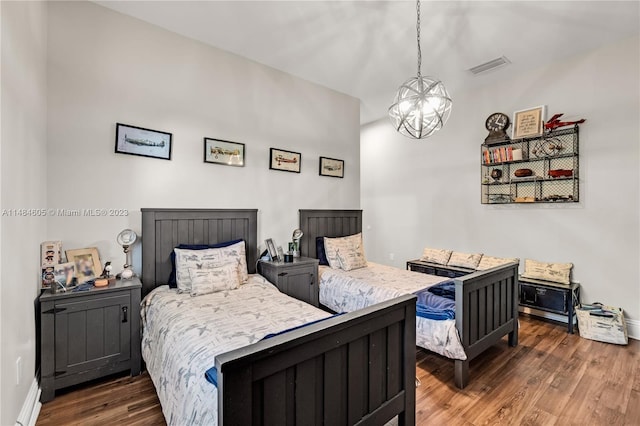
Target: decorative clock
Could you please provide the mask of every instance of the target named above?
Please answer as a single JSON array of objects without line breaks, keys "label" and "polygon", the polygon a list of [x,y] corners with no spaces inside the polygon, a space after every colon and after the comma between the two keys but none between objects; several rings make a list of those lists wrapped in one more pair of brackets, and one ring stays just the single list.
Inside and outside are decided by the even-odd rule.
[{"label": "decorative clock", "polygon": [[485,144],[489,144],[507,141],[511,138],[506,134],[506,129],[509,127],[510,123],[509,117],[503,113],[497,112],[492,114],[486,119],[485,126],[489,133],[485,140]]}]

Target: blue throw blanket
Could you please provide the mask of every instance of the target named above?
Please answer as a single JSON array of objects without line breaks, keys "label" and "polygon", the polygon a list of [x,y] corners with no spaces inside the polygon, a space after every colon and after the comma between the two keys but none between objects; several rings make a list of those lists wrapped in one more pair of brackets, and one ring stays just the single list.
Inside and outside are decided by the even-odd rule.
[{"label": "blue throw blanket", "polygon": [[[344,313],[338,313],[329,317],[320,319],[284,330],[279,332],[273,333],[267,335],[260,340],[265,340],[285,333],[305,327],[343,314]],[[213,384],[213,385],[217,387],[217,382],[218,372],[215,366],[209,369],[205,372],[205,376],[206,380]]]},{"label": "blue throw blanket", "polygon": [[446,320],[455,318],[455,286],[453,281],[449,280],[425,289],[420,290],[414,293],[417,297],[416,312],[416,316],[434,320]]}]

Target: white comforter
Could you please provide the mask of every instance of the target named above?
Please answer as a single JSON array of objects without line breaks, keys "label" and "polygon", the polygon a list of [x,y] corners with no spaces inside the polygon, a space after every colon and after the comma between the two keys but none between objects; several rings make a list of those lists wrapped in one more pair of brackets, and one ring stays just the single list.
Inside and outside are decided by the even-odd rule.
[{"label": "white comforter", "polygon": [[176,290],[163,286],[154,289],[142,302],[142,321],[143,327],[142,354],[160,400],[165,418],[169,425],[217,425],[217,389],[205,379],[204,372],[215,365],[215,357],[219,354],[257,342],[267,335],[330,316],[330,314],[281,293],[261,276],[252,274],[247,282],[238,289],[193,297],[188,294],[178,294]]},{"label": "white comforter", "polygon": [[[320,303],[337,312],[350,312],[403,295],[413,293],[449,279],[449,278],[419,273],[379,264],[368,262],[369,266],[349,271],[322,266],[319,270]],[[416,345],[450,358],[463,360],[467,358],[461,343],[455,324],[455,320],[434,320],[416,317]]]}]

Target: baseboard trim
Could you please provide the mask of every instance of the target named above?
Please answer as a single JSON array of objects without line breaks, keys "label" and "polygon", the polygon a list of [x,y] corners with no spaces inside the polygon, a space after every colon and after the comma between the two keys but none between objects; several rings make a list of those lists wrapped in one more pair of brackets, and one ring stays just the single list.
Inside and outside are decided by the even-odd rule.
[{"label": "baseboard trim", "polygon": [[42,405],[40,402],[40,398],[41,390],[38,383],[37,378],[34,378],[31,385],[16,422],[16,426],[35,426]]},{"label": "baseboard trim", "polygon": [[[534,308],[524,307],[520,306],[519,309],[520,312],[567,324],[569,319],[565,316],[548,312],[539,310]],[[636,340],[640,340],[640,321],[631,319],[625,318],[627,329],[628,337]],[[577,324],[577,319],[578,318],[574,317],[574,324]]]}]

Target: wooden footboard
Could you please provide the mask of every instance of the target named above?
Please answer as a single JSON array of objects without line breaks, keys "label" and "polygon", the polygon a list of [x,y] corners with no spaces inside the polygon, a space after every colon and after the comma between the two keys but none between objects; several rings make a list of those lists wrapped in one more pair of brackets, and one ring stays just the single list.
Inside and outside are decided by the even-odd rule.
[{"label": "wooden footboard", "polygon": [[415,425],[415,296],[404,296],[357,311],[339,316],[242,348],[220,355],[215,359],[218,372],[218,425],[234,425],[266,424],[337,425],[381,425],[398,415],[398,425]]},{"label": "wooden footboard", "polygon": [[477,272],[455,279],[456,319],[456,325],[467,357],[465,361],[455,360],[455,383],[457,387],[464,388],[469,380],[469,362],[489,347],[501,340],[503,336],[508,335],[509,346],[516,346],[518,342],[518,263],[514,262],[487,270]]}]

